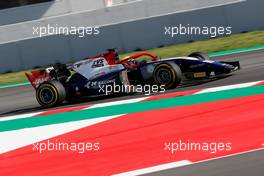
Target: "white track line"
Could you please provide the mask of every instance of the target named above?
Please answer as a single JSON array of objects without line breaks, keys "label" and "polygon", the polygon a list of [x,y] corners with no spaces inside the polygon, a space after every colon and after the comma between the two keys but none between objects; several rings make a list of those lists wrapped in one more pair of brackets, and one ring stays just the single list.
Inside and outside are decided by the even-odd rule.
[{"label": "white track line", "polygon": [[242,152],[238,152],[233,154],[223,156],[210,159],[198,161],[199,162],[194,162],[190,165],[197,164],[198,164],[212,161],[220,159],[223,159],[236,156],[244,154],[252,153],[253,152],[261,151],[263,150],[264,152],[264,147],[260,146],[259,148],[252,150]]},{"label": "white track line", "polygon": [[136,98],[124,100],[109,102],[92,105],[91,107],[85,108],[88,109],[95,108],[104,107],[117,105],[126,104],[134,103],[144,101],[144,100],[150,98],[148,97],[144,97],[140,98]]},{"label": "white track line", "polygon": [[0,118],[0,123],[1,121],[5,121],[19,119],[30,117],[31,117],[35,116],[43,112],[35,112],[37,113],[32,113],[19,115],[15,115],[6,117]]},{"label": "white track line", "polygon": [[187,160],[181,160],[183,161],[179,161],[165,164],[160,165],[147,168],[136,170],[132,171],[119,174],[113,175],[114,176],[136,176],[145,174],[149,174],[154,172],[158,172],[161,171],[175,168],[189,165],[191,164],[191,162]]},{"label": "white track line", "polygon": [[0,133],[0,154],[1,154],[17,149],[33,144],[38,142],[58,136],[74,131],[90,126],[122,116],[123,115],[115,115],[117,116],[112,116],[100,118],[86,120],[71,122],[60,124],[58,124],[43,126],[31,128],[27,128],[13,131],[1,132]]},{"label": "white track line", "polygon": [[220,91],[229,90],[240,88],[244,88],[256,85],[262,82],[264,81],[258,81],[254,82],[244,83],[231,85],[216,87],[204,89],[194,94],[200,94],[205,93],[216,92]]},{"label": "white track line", "polygon": [[188,160],[179,161],[179,163],[178,165],[176,161],[175,163],[177,164],[173,167],[173,163],[162,164],[162,165],[146,168],[141,169],[127,172],[122,173],[113,175],[111,176],[137,176],[145,174],[148,174],[161,171],[172,169],[179,167],[192,165],[202,163],[213,161],[215,160],[227,158],[240,155],[264,150],[264,148],[263,147],[253,150],[251,150],[243,152],[234,153],[234,154],[227,155],[220,157],[213,158],[211,159],[203,160],[196,162],[192,162]]}]

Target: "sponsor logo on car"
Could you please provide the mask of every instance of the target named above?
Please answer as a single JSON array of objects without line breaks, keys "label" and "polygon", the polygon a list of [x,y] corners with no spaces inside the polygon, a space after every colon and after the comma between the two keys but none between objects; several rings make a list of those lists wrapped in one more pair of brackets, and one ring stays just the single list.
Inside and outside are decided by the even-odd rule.
[{"label": "sponsor logo on car", "polygon": [[89,89],[93,87],[97,87],[101,85],[105,85],[115,83],[115,79],[110,79],[112,80],[98,81],[90,81],[84,86]]},{"label": "sponsor logo on car", "polygon": [[196,72],[198,73],[194,73],[194,78],[201,78],[206,77],[206,72]]}]

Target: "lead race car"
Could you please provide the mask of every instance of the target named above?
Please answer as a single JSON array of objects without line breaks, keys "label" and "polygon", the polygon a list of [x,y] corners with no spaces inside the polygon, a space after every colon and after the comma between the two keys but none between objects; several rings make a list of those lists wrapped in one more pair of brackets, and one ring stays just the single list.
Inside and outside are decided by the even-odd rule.
[{"label": "lead race car", "polygon": [[56,64],[50,67],[25,74],[36,91],[36,98],[39,104],[44,107],[50,107],[58,105],[65,101],[70,101],[78,99],[82,97],[97,96],[105,95],[105,91],[101,91],[102,87],[129,84],[134,86],[141,85],[154,85],[163,86],[164,89],[171,89],[176,87],[182,83],[182,80],[190,80],[211,79],[230,74],[240,69],[240,65],[238,61],[229,62],[217,61],[211,61],[207,55],[202,53],[194,53],[186,57],[178,57],[161,59],[147,52],[141,52],[132,56],[125,57],[124,59],[119,59],[119,55],[115,49],[109,49],[108,52],[67,65],[65,64]]}]

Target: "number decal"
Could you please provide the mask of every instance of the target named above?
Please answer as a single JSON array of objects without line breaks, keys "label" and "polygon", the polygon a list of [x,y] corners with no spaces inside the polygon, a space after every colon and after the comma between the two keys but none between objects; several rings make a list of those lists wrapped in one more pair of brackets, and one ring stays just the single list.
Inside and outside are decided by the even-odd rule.
[{"label": "number decal", "polygon": [[104,59],[100,58],[102,59],[95,60],[92,66],[92,68],[99,67],[103,67],[104,65]]}]

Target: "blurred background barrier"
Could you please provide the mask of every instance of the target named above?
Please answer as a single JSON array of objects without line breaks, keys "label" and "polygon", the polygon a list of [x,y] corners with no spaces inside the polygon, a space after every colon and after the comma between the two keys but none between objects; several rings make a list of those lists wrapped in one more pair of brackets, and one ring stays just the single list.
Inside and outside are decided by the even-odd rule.
[{"label": "blurred background barrier", "polygon": [[[114,0],[110,1],[106,0],[59,0],[28,5],[0,10],[0,62],[0,72],[14,71],[26,69],[38,66],[45,66],[59,61],[64,63],[82,59],[103,51],[108,48],[118,47],[121,52],[129,52],[139,48],[144,50],[160,46],[187,42],[193,40],[199,40],[209,38],[209,36],[203,35],[184,35],[173,37],[164,34],[166,26],[178,26],[179,24],[203,27],[220,26],[226,27],[231,25],[233,34],[234,33],[264,29],[263,16],[264,1],[260,0],[179,0]],[[88,35],[82,38],[77,35],[53,35],[42,37],[33,34],[33,27],[40,26],[46,26],[49,25],[57,26],[100,26],[100,35]]]}]

